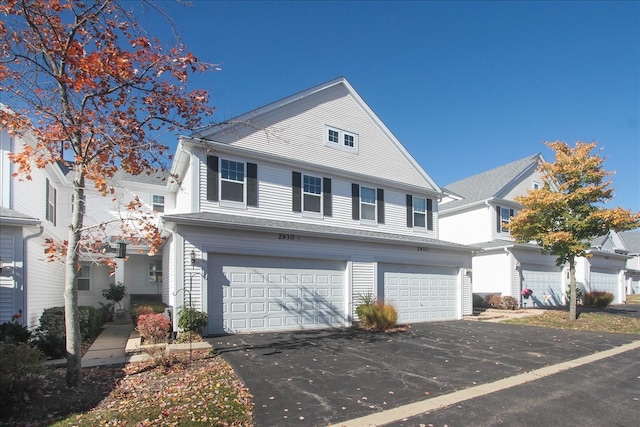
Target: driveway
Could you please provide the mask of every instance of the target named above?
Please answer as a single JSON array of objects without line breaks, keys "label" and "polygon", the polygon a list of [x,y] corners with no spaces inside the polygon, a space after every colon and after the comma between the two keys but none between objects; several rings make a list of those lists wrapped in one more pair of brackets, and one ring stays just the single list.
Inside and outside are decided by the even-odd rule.
[{"label": "driveway", "polygon": [[372,332],[349,329],[225,336],[210,340],[219,352],[232,366],[254,396],[256,426],[290,426],[329,425],[490,382],[613,348],[640,339],[639,335],[609,334],[560,330],[462,320],[416,324],[406,331],[392,333]]}]

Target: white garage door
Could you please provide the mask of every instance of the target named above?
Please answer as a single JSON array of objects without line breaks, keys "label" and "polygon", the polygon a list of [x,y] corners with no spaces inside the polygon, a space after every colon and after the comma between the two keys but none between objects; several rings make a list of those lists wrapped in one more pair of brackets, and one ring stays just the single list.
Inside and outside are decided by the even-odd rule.
[{"label": "white garage door", "polygon": [[523,288],[528,288],[533,291],[532,298],[536,306],[556,306],[565,304],[563,299],[564,293],[562,282],[562,273],[560,267],[529,264],[522,264],[522,271]]},{"label": "white garage door", "polygon": [[591,271],[591,278],[590,287],[591,291],[602,291],[611,293],[614,297],[614,303],[620,300],[619,283],[617,272],[613,270],[594,270]]},{"label": "white garage door", "polygon": [[383,297],[385,302],[393,305],[398,310],[398,323],[405,323],[427,321],[452,320],[458,317],[460,303],[457,282],[457,273],[456,269],[430,268],[416,266],[386,265],[380,264],[380,275],[383,279]]},{"label": "white garage door", "polygon": [[209,334],[240,333],[316,328],[337,327],[344,325],[345,290],[344,285],[344,262],[283,258],[232,256],[211,254],[208,291]]}]

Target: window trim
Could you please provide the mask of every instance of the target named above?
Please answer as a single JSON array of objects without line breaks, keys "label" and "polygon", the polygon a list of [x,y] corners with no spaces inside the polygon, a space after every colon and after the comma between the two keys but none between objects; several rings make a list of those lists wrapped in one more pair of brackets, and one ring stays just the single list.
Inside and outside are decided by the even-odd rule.
[{"label": "window trim", "polygon": [[[152,194],[152,210],[158,213],[164,213],[165,206],[165,196],[163,195],[156,194]],[[156,202],[155,198],[157,198],[155,197],[162,198],[162,202]],[[161,206],[161,209],[156,208]]]},{"label": "window trim", "polygon": [[[359,186],[360,190],[359,199],[360,220],[366,222],[377,223],[378,217],[378,206],[377,189],[372,187],[362,186]],[[373,203],[363,201],[363,190],[369,190],[373,192]],[[366,206],[373,206],[373,218],[364,218],[363,215],[364,210],[363,207]]]},{"label": "window trim", "polygon": [[[153,284],[162,283],[163,273],[163,268],[162,259],[158,259],[154,260],[149,260],[149,279],[148,283]],[[159,269],[154,268],[159,265]],[[156,280],[152,280],[153,277]]]},{"label": "window trim", "polygon": [[[420,231],[434,231],[433,203],[433,199],[426,197],[415,197],[407,193],[406,197],[407,223],[407,227],[416,229]],[[414,207],[415,199],[420,199],[425,200],[425,226],[415,226],[415,211]]]},{"label": "window trim", "polygon": [[[80,265],[80,269],[78,272],[77,280],[78,282],[78,286],[77,284],[78,291],[81,291],[86,292],[91,290],[91,264],[85,263],[81,263]],[[80,283],[81,280],[86,280],[88,284],[87,289],[85,289],[81,288]],[[83,276],[81,275],[83,271],[86,267],[87,271],[87,275]]]},{"label": "window trim", "polygon": [[[246,190],[247,192],[247,185],[246,162],[240,161],[233,159],[220,157],[219,162],[220,162],[219,169],[218,179],[219,183],[219,194],[220,202],[224,204],[241,205],[246,205],[247,197]],[[225,182],[238,184],[242,184],[242,201],[237,200],[223,199],[223,185]],[[242,165],[242,181],[238,180],[229,178],[223,178],[223,163],[224,161]],[[237,170],[232,171],[237,173]]]},{"label": "window trim", "polygon": [[[314,215],[322,215],[323,211],[323,178],[321,177],[302,173],[301,190],[301,212]],[[319,187],[319,193],[313,193],[305,190],[305,178],[311,178],[318,181]],[[307,195],[310,197],[318,197],[318,211],[306,209],[306,204],[305,200]],[[314,182],[314,188],[316,185]]]},{"label": "window trim", "polygon": [[48,178],[46,178],[46,198],[45,205],[46,203],[45,216],[46,220],[50,221],[54,226],[56,225],[57,207],[57,191],[56,189]]},{"label": "window trim", "polygon": [[[501,233],[510,234],[510,230],[503,225],[511,223],[511,218],[513,218],[515,214],[514,209],[508,208],[501,206],[496,206],[496,232]],[[503,217],[503,211],[508,214],[508,218],[506,221]]]},{"label": "window trim", "polygon": [[[344,151],[358,153],[359,135],[354,132],[344,130],[334,126],[326,125],[324,127],[324,133],[323,140],[325,145],[332,148]],[[347,137],[353,138],[352,145],[347,145]],[[337,133],[337,141],[333,141],[332,138],[331,133]]]}]

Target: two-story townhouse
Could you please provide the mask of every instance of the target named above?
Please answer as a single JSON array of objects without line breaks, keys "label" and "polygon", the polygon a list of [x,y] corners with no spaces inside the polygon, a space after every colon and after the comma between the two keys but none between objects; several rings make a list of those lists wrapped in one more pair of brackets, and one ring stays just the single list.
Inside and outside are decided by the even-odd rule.
[{"label": "two-story townhouse", "polygon": [[[64,305],[64,267],[61,261],[49,261],[44,252],[46,238],[59,242],[66,240],[72,212],[72,169],[62,164],[50,164],[43,169],[33,168],[30,180],[13,176],[14,167],[7,154],[21,151],[24,144],[34,145],[36,141],[28,134],[14,139],[3,129],[0,133],[1,202],[0,211],[0,322],[6,321],[19,311],[23,312],[22,322],[29,326],[37,326],[42,311],[47,308]],[[130,295],[156,295],[160,301],[162,276],[162,254],[149,257],[147,247],[130,247],[126,260],[117,260],[115,270],[102,263],[107,256],[113,259],[120,220],[130,218],[135,227],[135,216],[121,206],[137,197],[145,203],[148,216],[175,206],[175,198],[164,176],[152,175],[129,176],[120,172],[111,181],[117,192],[107,197],[100,195],[88,182],[84,201],[85,217],[84,226],[89,230],[97,224],[105,224],[106,230],[95,229],[95,235],[105,240],[105,254],[82,253],[78,282],[78,304],[97,306],[106,302],[101,291],[111,283],[124,283]]]},{"label": "two-story townhouse", "polygon": [[[556,266],[556,257],[542,252],[540,247],[533,243],[518,243],[511,237],[508,226],[511,219],[523,207],[514,199],[545,184],[539,166],[544,160],[539,153],[455,182],[444,187],[450,194],[441,202],[439,215],[440,225],[440,237],[445,240],[480,247],[473,255],[472,280],[473,294],[499,294],[520,299],[522,305],[553,306],[565,304],[569,280],[567,266]],[[626,255],[594,247],[589,250],[589,258],[580,257],[576,261],[576,279],[582,291],[601,290],[613,292],[615,304],[624,301],[624,266]],[[523,288],[531,289],[533,293],[532,301],[523,299],[520,294]]]},{"label": "two-story townhouse", "polygon": [[338,78],[245,114],[180,140],[171,172],[180,178],[175,185],[176,208],[162,217],[168,240],[162,252],[166,279],[162,297],[177,311],[189,303],[209,314],[209,323],[204,334],[214,334],[348,326],[362,295],[372,295],[397,307],[400,323],[455,319],[471,313],[470,283],[467,271],[471,266],[471,250],[468,246],[444,242],[438,239],[438,201],[444,194],[344,78]]},{"label": "two-story townhouse", "polygon": [[624,302],[626,294],[640,293],[638,285],[640,281],[640,231],[630,231],[620,232],[610,231],[607,235],[599,237],[592,242],[589,252],[591,256],[587,258],[579,258],[576,268],[577,279],[585,283],[587,288],[613,293],[615,302]]}]

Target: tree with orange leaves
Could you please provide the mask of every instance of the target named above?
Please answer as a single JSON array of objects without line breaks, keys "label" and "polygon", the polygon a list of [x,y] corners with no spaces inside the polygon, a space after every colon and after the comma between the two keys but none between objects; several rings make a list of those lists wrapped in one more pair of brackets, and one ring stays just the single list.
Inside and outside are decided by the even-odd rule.
[{"label": "tree with orange leaves", "polygon": [[[132,12],[114,0],[0,0],[0,79],[3,103],[10,107],[0,109],[0,125],[14,135],[28,133],[35,138],[35,146],[25,145],[20,153],[12,153],[11,160],[18,165],[18,174],[29,180],[32,167],[43,168],[49,164],[62,163],[73,169],[73,210],[67,242],[53,242],[48,250],[61,254],[65,264],[65,285],[64,296],[66,316],[67,383],[71,388],[82,381],[77,286],[79,256],[82,252],[94,250],[96,245],[88,240],[83,228],[85,183],[92,183],[102,195],[113,194],[114,190],[109,181],[119,169],[133,175],[161,170],[165,164],[168,148],[157,139],[161,132],[198,128],[205,116],[213,113],[207,92],[202,90],[188,91],[185,86],[191,73],[209,71],[212,66],[201,62],[181,44],[166,51],[159,41],[147,36]],[[134,232],[130,231],[128,237],[144,240],[154,251],[162,241],[154,224],[145,224]],[[142,1],[145,5],[155,7],[151,1]],[[135,209],[140,205],[135,202],[128,207]]]},{"label": "tree with orange leaves", "polygon": [[516,198],[524,207],[509,224],[511,235],[519,242],[536,241],[544,251],[556,256],[556,265],[563,265],[568,263],[570,275],[570,299],[569,306],[570,320],[577,320],[575,264],[576,257],[589,256],[588,251],[593,238],[607,234],[610,230],[619,231],[633,229],[640,226],[640,214],[619,207],[607,209],[601,206],[613,198],[613,188],[609,187],[612,181],[605,179],[614,173],[602,169],[603,158],[591,152],[598,143],[577,142],[573,148],[561,141],[545,143],[548,147],[555,151],[555,163],[544,162],[539,167],[547,184],[536,190],[529,190],[525,196]]}]

